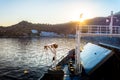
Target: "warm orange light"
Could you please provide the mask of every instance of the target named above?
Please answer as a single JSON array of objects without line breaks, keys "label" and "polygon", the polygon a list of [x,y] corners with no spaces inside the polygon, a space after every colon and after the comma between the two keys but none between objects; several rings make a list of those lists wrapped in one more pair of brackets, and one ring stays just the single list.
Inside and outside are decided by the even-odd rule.
[{"label": "warm orange light", "polygon": [[82,18],[81,17],[80,22],[83,22],[86,21]]},{"label": "warm orange light", "polygon": [[81,13],[80,16],[80,22],[81,22],[85,21],[83,19],[83,13]]},{"label": "warm orange light", "polygon": [[[93,18],[94,16],[92,12],[88,11],[89,10],[83,7],[82,9],[78,8],[77,8],[73,10],[75,11],[71,12],[71,16],[70,14],[72,21],[76,21],[83,22],[87,19]],[[80,19],[80,13],[82,13],[83,14],[82,19]]]},{"label": "warm orange light", "polygon": [[79,22],[83,24],[85,20],[83,12],[82,14],[81,12]]}]

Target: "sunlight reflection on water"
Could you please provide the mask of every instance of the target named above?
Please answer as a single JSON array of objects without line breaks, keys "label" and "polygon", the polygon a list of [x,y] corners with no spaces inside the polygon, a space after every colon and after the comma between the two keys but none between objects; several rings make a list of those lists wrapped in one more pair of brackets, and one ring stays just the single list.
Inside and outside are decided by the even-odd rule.
[{"label": "sunlight reflection on water", "polygon": [[[29,80],[36,80],[41,77],[48,68],[47,66],[51,65],[52,63],[53,53],[52,55],[51,51],[46,52],[44,49],[45,44],[56,43],[58,44],[57,53],[57,59],[58,59],[63,56],[63,55],[68,53],[68,51],[74,48],[75,48],[75,39],[71,38],[24,38],[20,39],[16,38],[1,38],[0,41],[0,79],[5,80],[13,80],[11,77],[11,79],[3,76],[3,75],[16,78],[16,79]],[[29,73],[29,75],[25,75],[24,72],[24,70],[27,70]]]},{"label": "sunlight reflection on water", "polygon": [[[58,46],[57,52],[58,50],[57,55],[58,57],[56,58],[60,58],[63,55],[67,53],[69,50],[74,48],[75,46],[75,44],[74,39],[60,38],[40,38],[24,39],[14,39],[10,38],[6,39],[7,38],[3,38],[1,39],[0,40],[0,62],[4,63],[5,64],[4,66],[24,67],[22,66],[30,67],[37,67],[46,66],[46,64],[49,65],[52,63],[52,59],[53,55],[50,51],[46,52],[45,53],[44,46],[44,45],[55,42],[56,43],[57,43],[59,47]],[[47,62],[46,60],[47,58]]]}]

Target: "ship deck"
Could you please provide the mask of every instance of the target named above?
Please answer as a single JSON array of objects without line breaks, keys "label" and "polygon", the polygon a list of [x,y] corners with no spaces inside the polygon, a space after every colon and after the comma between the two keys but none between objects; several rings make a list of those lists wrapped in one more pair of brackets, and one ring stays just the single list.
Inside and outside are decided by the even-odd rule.
[{"label": "ship deck", "polygon": [[71,75],[70,77],[70,73],[68,69],[68,65],[67,64],[63,66],[64,76],[64,80],[81,80],[79,76]]}]

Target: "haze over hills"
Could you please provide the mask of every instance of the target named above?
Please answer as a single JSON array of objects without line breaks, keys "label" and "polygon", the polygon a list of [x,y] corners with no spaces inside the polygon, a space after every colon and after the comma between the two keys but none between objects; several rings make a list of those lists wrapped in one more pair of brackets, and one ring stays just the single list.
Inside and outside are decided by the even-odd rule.
[{"label": "haze over hills", "polygon": [[[110,15],[106,17],[97,17],[92,19],[86,20],[86,23],[92,25],[90,24],[95,25],[109,25],[110,21],[110,16]],[[113,25],[120,25],[120,12],[118,12],[114,14],[114,17],[113,22],[114,20]],[[109,20],[109,22],[106,22],[106,19]]]},{"label": "haze over hills", "polygon": [[[53,24],[34,24],[26,21],[22,21],[18,23],[17,24],[5,27],[1,26],[0,29],[0,37],[27,37],[36,36],[40,36],[41,31],[49,32],[53,32],[58,34],[62,34],[66,36],[66,35],[71,34],[75,34],[75,29],[78,22],[71,22],[59,24],[51,25]],[[110,18],[109,16],[105,17],[98,17],[91,19],[89,19],[85,21],[86,23],[86,25],[109,25]],[[113,25],[119,25],[120,27],[120,12],[116,13],[114,15],[115,18],[114,19]],[[37,30],[38,32],[38,34],[37,32],[34,36],[31,30]],[[107,19],[109,20],[107,23],[106,20]]]}]

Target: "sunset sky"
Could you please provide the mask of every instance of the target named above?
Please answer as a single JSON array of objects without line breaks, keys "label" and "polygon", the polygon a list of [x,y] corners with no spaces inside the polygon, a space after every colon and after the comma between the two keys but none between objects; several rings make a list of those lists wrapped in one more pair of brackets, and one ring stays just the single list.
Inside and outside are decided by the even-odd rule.
[{"label": "sunset sky", "polygon": [[75,21],[79,20],[79,17],[82,12],[83,14],[83,18],[86,19],[95,17],[102,16],[102,17],[110,15],[110,13],[113,9],[114,13],[120,11],[120,0],[0,0],[0,26],[6,26],[10,25],[15,24],[23,20],[25,20],[34,23],[47,23],[54,24],[63,23],[71,21]]}]

